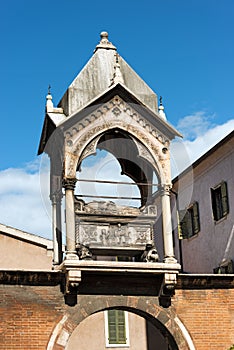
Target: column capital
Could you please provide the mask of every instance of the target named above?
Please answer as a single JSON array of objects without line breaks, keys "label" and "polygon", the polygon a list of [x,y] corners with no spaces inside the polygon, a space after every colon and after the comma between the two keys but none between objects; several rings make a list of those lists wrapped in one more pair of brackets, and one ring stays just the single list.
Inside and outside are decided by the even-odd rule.
[{"label": "column capital", "polygon": [[50,194],[50,199],[52,203],[52,204],[56,205],[54,204],[58,204],[60,203],[61,205],[61,201],[63,196],[62,191],[58,190],[59,191],[54,191],[54,192]]},{"label": "column capital", "polygon": [[166,195],[170,196],[170,193],[172,185],[170,184],[161,184],[159,188],[160,188],[161,194],[162,195]]},{"label": "column capital", "polygon": [[76,185],[77,179],[75,178],[64,178],[62,182],[62,184],[66,191],[67,190],[72,190],[74,191]]}]

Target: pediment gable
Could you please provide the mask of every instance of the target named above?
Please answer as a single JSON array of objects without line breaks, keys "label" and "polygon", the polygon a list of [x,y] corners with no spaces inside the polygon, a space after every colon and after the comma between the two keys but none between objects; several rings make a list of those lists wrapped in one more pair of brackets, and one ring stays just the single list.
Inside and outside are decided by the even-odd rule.
[{"label": "pediment gable", "polygon": [[92,118],[87,120],[87,116],[90,115],[96,111],[97,115],[106,115],[106,122],[114,118],[118,121],[125,117],[126,113],[143,127],[146,128],[148,132],[153,134],[156,138],[161,137],[171,140],[177,136],[182,138],[182,135],[169,123],[160,117],[159,113],[155,112],[145,105],[131,92],[124,86],[119,83],[109,89],[103,94],[94,100],[83,108],[64,120],[59,125],[59,127],[63,127],[64,130],[72,129],[78,122],[81,128],[85,120],[85,124],[92,123]]}]

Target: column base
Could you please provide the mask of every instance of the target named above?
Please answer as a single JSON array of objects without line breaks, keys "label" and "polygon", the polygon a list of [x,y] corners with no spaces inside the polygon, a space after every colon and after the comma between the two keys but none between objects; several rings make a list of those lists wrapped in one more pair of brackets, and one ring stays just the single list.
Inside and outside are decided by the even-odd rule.
[{"label": "column base", "polygon": [[79,258],[76,251],[67,251],[66,253],[65,260],[79,260]]},{"label": "column base", "polygon": [[166,263],[173,263],[173,264],[177,263],[177,259],[176,261],[175,257],[171,256],[167,256],[169,257],[164,257],[163,262]]}]

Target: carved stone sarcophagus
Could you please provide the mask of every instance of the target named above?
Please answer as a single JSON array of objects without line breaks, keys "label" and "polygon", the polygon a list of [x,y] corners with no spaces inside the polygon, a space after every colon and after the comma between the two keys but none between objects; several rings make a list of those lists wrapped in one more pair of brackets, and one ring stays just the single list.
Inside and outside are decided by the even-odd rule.
[{"label": "carved stone sarcophagus", "polygon": [[87,203],[75,197],[76,231],[76,242],[78,250],[82,246],[87,248],[92,254],[97,255],[132,256],[140,256],[147,248],[147,246],[153,246],[154,239],[153,234],[153,225],[157,214],[155,205],[149,205],[143,210],[134,207],[124,206],[119,206],[111,201],[95,201]]}]

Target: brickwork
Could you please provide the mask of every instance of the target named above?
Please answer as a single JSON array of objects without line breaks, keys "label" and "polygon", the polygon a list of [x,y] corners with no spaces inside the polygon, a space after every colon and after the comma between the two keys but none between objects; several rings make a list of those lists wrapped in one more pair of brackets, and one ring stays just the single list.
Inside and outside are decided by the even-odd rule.
[{"label": "brickwork", "polygon": [[[191,338],[196,350],[227,350],[234,342],[234,288],[222,288],[200,287],[194,288],[178,286],[170,308],[165,309],[159,306],[158,297],[148,296],[110,296],[82,295],[78,296],[78,303],[74,306],[66,305],[59,285],[38,286],[20,285],[6,285],[0,285],[0,349],[5,350],[21,349],[50,350],[61,350],[66,348],[66,342],[76,326],[84,319],[93,313],[112,306],[121,307],[145,317],[168,330],[178,347],[173,349],[190,350],[188,338]],[[178,317],[187,331],[187,336],[176,321]]]},{"label": "brickwork", "polygon": [[205,350],[209,349],[216,350],[228,350],[233,343],[234,345],[234,289],[212,289],[210,290],[177,290],[172,305],[173,309],[188,330],[194,343],[196,350]]},{"label": "brickwork", "polygon": [[0,348],[5,350],[22,349],[26,350],[27,349],[46,349],[48,341],[55,326],[62,316],[65,309],[63,298],[58,286],[54,287],[22,286],[12,286],[6,285],[4,286],[0,286],[0,321],[1,325]]}]

